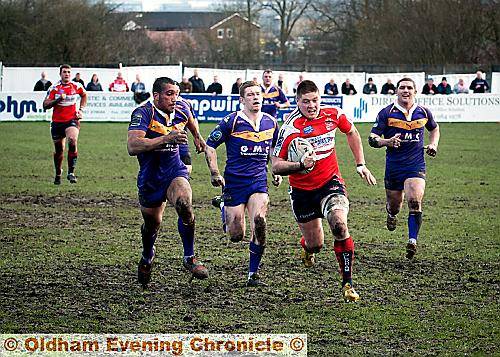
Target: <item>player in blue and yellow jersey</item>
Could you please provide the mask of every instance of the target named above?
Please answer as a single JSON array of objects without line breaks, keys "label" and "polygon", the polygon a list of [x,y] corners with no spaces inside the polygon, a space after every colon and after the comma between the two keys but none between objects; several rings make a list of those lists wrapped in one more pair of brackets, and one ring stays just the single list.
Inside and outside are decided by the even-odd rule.
[{"label": "player in blue and yellow jersey", "polygon": [[262,108],[262,112],[267,113],[277,119],[277,110],[282,108],[286,108],[290,106],[290,104],[286,96],[282,90],[278,86],[273,83],[273,73],[271,69],[266,69],[263,73],[262,80],[263,78],[262,91],[263,101]]},{"label": "player in blue and yellow jersey", "polygon": [[[408,224],[409,238],[406,248],[406,257],[411,260],[415,254],[419,230],[422,222],[422,201],[425,189],[426,167],[424,157],[424,149],[430,157],[436,156],[440,135],[439,127],[429,110],[415,103],[416,88],[414,80],[407,78],[402,78],[397,84],[397,99],[395,103],[388,106],[380,111],[374,124],[369,137],[369,145],[376,148],[387,147],[386,152],[385,184],[386,192],[387,228],[391,231],[396,228],[397,220],[396,215],[400,212],[405,194],[407,199],[409,209]],[[429,144],[424,147],[424,126],[429,132]]]},{"label": "player in blue and yellow jersey", "polygon": [[194,254],[194,242],[195,220],[192,204],[192,191],[188,181],[188,173],[186,167],[180,159],[178,145],[187,143],[187,133],[183,130],[186,126],[194,136],[194,143],[198,152],[204,151],[205,144],[196,127],[190,119],[179,115],[173,116],[179,93],[179,88],[176,82],[166,77],[161,77],[156,79],[153,85],[153,100],[135,109],[132,114],[128,130],[128,137],[127,146],[129,154],[138,158],[140,168],[137,180],[141,210],[144,222],[141,228],[143,250],[138,269],[138,281],[145,287],[150,281],[152,266],[155,255],[155,243],[167,201],[176,208],[178,219],[178,230],[183,242],[184,254],[183,266],[196,278],[203,279],[208,278],[208,270],[196,258]]},{"label": "player in blue and yellow jersey", "polygon": [[[235,112],[226,117],[217,125],[208,138],[205,150],[206,160],[210,171],[212,186],[223,186],[223,217],[227,225],[227,230],[231,241],[238,242],[243,239],[245,230],[245,210],[249,213],[251,237],[249,248],[250,258],[247,286],[251,287],[263,285],[257,273],[266,243],[266,216],[269,203],[267,181],[267,165],[270,153],[276,142],[278,131],[278,126],[275,118],[261,111],[262,103],[262,92],[260,86],[252,81],[247,81],[240,86],[240,102],[244,108],[240,111]],[[217,163],[216,148],[224,142],[226,146],[227,159],[223,178],[220,174]],[[281,176],[273,176],[273,185],[278,186],[281,182]]]},{"label": "player in blue and yellow jersey", "polygon": [[[192,105],[189,101],[183,98],[179,97],[176,103],[175,110],[175,116],[178,116],[192,122],[196,126],[196,130],[199,131],[199,126],[193,110]],[[189,144],[179,144],[179,153],[181,161],[185,164],[189,175],[191,174],[192,170],[192,160],[189,148]]]}]

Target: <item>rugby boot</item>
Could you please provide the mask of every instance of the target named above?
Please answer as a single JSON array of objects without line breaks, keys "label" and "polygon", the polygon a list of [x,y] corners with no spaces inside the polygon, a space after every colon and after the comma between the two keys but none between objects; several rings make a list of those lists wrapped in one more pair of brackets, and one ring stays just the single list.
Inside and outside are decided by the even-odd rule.
[{"label": "rugby boot", "polygon": [[356,302],[360,300],[360,296],[359,295],[349,283],[346,283],[343,287],[342,289],[342,293],[344,301],[347,302]]},{"label": "rugby boot", "polygon": [[315,255],[316,254],[307,252],[304,248],[302,248],[301,257],[301,259],[305,267],[308,268],[312,267],[315,263]]},{"label": "rugby boot", "polygon": [[261,280],[259,275],[257,273],[253,273],[248,279],[246,285],[246,287],[250,287],[269,286]]},{"label": "rugby boot", "polygon": [[70,183],[77,183],[77,177],[73,174],[75,173],[68,173],[67,178],[68,179]]},{"label": "rugby boot", "polygon": [[206,279],[209,275],[208,270],[202,263],[198,261],[196,257],[193,256],[183,260],[183,266],[191,273],[193,278],[202,279]]},{"label": "rugby boot", "polygon": [[145,259],[142,255],[138,266],[138,282],[143,286],[141,287],[146,288],[149,282],[150,282],[152,270],[153,263],[155,256],[155,249],[153,246],[153,254],[150,260]]},{"label": "rugby boot", "polygon": [[56,175],[54,179],[54,185],[60,185],[61,183],[61,175]]},{"label": "rugby boot", "polygon": [[393,231],[396,229],[397,225],[397,216],[395,215],[391,215],[389,212],[387,215],[386,226],[389,231]]},{"label": "rugby boot", "polygon": [[410,242],[408,242],[406,246],[406,258],[411,260],[415,256],[417,249],[416,243]]}]

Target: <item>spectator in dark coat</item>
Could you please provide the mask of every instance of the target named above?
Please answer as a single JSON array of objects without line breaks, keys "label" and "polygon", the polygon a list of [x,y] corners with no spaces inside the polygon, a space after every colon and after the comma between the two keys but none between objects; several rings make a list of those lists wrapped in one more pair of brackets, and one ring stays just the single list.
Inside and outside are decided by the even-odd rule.
[{"label": "spectator in dark coat", "polygon": [[341,90],[342,94],[347,95],[353,95],[357,94],[357,92],[353,85],[351,84],[349,79],[345,79],[347,80],[342,84]]},{"label": "spectator in dark coat", "polygon": [[91,79],[92,80],[88,82],[86,89],[88,91],[101,91],[103,90],[98,78],[97,74],[93,74]]},{"label": "spectator in dark coat", "polygon": [[205,85],[203,81],[198,75],[198,71],[196,68],[193,73],[194,73],[193,76],[188,80],[191,82],[192,86],[192,93],[205,93]]},{"label": "spectator in dark coat", "polygon": [[36,91],[47,91],[50,87],[53,84],[48,80],[46,78],[46,72],[44,71],[42,72],[41,73],[41,79],[37,81],[35,85],[33,90]]},{"label": "spectator in dark coat", "polygon": [[477,71],[476,73],[476,77],[471,83],[469,89],[473,91],[473,93],[486,93],[489,89],[490,88],[488,83],[484,78],[483,80],[483,75],[482,71]]},{"label": "spectator in dark coat", "polygon": [[231,94],[239,94],[239,87],[241,86],[242,82],[242,78],[237,78],[236,82],[232,85]]},{"label": "spectator in dark coat", "polygon": [[447,81],[446,77],[442,77],[442,79],[441,83],[437,86],[437,90],[438,94],[441,94],[448,95],[452,93],[452,90],[450,84],[447,83]]},{"label": "spectator in dark coat", "polygon": [[382,86],[381,90],[381,94],[390,95],[392,95],[396,93],[396,88],[394,84],[392,83],[391,79],[387,79],[387,82]]},{"label": "spectator in dark coat", "polygon": [[433,80],[432,78],[428,78],[427,81],[422,90],[422,94],[431,95],[437,94],[437,87],[433,84]]},{"label": "spectator in dark coat", "polygon": [[206,93],[212,93],[212,95],[217,95],[222,93],[222,86],[218,81],[218,76],[214,76],[214,82],[208,86]]}]

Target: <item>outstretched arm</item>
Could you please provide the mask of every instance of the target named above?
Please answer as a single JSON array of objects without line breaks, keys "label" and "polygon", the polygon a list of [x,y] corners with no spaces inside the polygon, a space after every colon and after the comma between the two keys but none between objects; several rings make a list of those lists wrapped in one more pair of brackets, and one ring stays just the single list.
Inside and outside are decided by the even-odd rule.
[{"label": "outstretched arm", "polygon": [[225,185],[224,179],[220,174],[217,162],[217,157],[216,150],[210,146],[206,145],[204,150],[205,154],[206,161],[210,172],[211,178],[211,184],[216,187]]},{"label": "outstretched arm", "polygon": [[433,130],[429,132],[429,144],[424,148],[426,148],[426,152],[429,156],[434,157],[436,156],[440,137],[440,133],[439,126],[438,124]]}]

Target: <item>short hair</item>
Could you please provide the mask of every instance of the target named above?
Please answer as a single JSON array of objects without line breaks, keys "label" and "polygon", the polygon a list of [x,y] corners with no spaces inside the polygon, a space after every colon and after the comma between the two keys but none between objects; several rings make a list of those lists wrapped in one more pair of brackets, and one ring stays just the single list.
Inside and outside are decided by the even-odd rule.
[{"label": "short hair", "polygon": [[[413,79],[407,77],[400,79],[397,83],[396,88],[400,88],[399,87],[400,82],[405,81],[413,82],[411,83],[413,84],[415,91],[416,89],[416,85]],[[433,78],[428,78],[431,79]]]},{"label": "short hair", "polygon": [[178,83],[172,79],[168,77],[158,77],[160,78],[156,78],[153,84],[152,92],[155,93],[161,93],[163,89],[164,86],[168,84],[177,85],[178,85]]},{"label": "short hair", "polygon": [[259,86],[260,87],[258,83],[254,81],[246,81],[240,85],[239,88],[239,93],[240,97],[244,98],[245,91],[247,88],[255,86]]},{"label": "short hair", "polygon": [[272,70],[268,68],[269,69],[265,69],[263,72],[263,74],[267,73],[271,73],[272,75],[273,71]]},{"label": "short hair", "polygon": [[63,69],[70,69],[71,71],[71,66],[68,64],[62,64],[59,68],[59,73],[61,74]]},{"label": "short hair", "polygon": [[303,80],[298,86],[296,92],[296,97],[298,98],[305,94],[313,92],[319,92],[318,88],[314,82],[310,80]]}]

